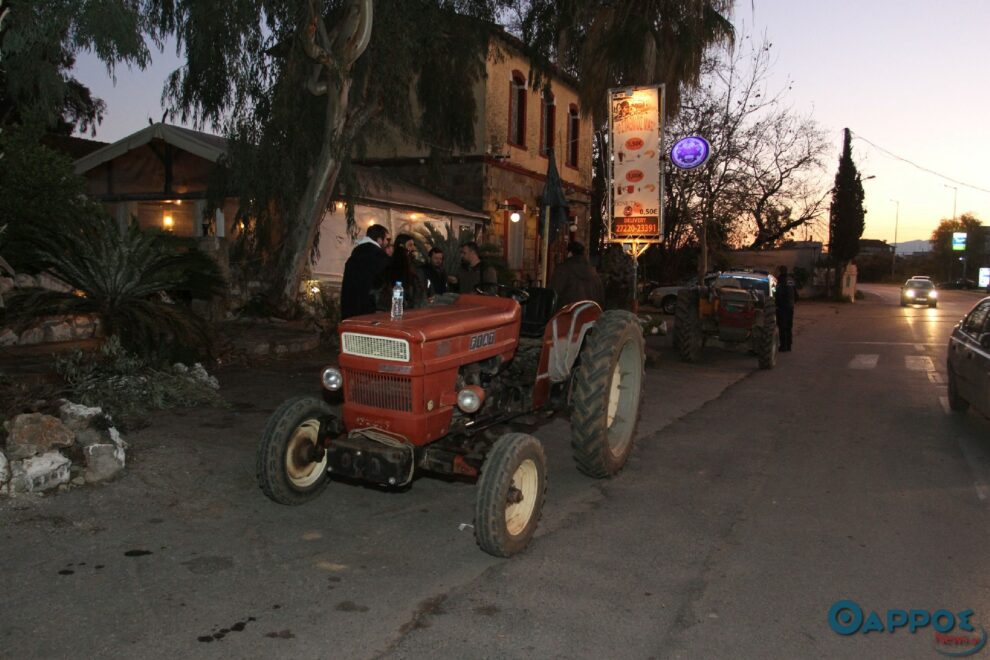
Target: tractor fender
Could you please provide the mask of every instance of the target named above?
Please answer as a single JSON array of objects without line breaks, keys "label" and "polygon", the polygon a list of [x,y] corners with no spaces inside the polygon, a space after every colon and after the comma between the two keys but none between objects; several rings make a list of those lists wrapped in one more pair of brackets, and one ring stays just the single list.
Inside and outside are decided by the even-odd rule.
[{"label": "tractor fender", "polygon": [[548,366],[548,375],[551,383],[564,382],[570,378],[573,367],[582,347],[586,334],[595,324],[603,311],[597,303],[590,301],[581,301],[565,306],[551,320],[547,333],[550,343]]}]

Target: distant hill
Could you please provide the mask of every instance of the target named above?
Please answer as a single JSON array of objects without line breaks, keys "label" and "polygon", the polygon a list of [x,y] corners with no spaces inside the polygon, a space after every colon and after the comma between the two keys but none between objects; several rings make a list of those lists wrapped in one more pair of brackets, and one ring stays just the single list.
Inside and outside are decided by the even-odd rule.
[{"label": "distant hill", "polygon": [[931,245],[929,240],[914,240],[910,241],[900,242],[896,244],[896,250],[898,254],[909,254],[921,252],[931,252]]}]

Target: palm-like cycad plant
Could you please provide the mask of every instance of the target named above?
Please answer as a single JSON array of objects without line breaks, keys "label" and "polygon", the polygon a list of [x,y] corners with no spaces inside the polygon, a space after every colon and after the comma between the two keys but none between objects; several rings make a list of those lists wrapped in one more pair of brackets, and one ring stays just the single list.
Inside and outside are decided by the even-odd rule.
[{"label": "palm-like cycad plant", "polygon": [[216,262],[188,241],[157,230],[143,230],[133,223],[122,231],[109,216],[95,211],[70,224],[59,223],[36,229],[28,238],[25,255],[33,266],[50,274],[71,287],[71,291],[32,289],[18,291],[9,302],[11,316],[20,323],[47,316],[92,314],[98,317],[107,336],[117,336],[127,348],[145,351],[175,342],[185,346],[206,348],[209,339],[208,324],[187,306],[172,300],[177,293],[187,293],[199,299],[221,293],[224,283]]}]

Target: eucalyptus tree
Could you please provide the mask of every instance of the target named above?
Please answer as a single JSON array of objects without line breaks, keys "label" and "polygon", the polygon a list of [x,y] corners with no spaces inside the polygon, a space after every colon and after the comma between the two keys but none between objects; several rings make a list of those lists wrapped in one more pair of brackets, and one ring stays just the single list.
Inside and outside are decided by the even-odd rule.
[{"label": "eucalyptus tree", "polygon": [[233,0],[217,3],[194,0],[157,0],[159,25],[175,33],[187,63],[170,77],[165,94],[180,117],[223,127],[232,144],[222,184],[240,198],[253,260],[268,267],[274,301],[285,307],[295,299],[302,274],[336,183],[350,179],[350,159],[372,137],[388,130],[411,143],[427,146],[437,158],[473,144],[476,107],[472,84],[484,75],[489,32],[495,28],[496,0],[407,0],[377,3],[372,0]]},{"label": "eucalyptus tree", "polygon": [[70,74],[79,51],[93,52],[105,65],[110,76],[120,64],[143,68],[152,61],[149,43],[160,48],[163,36],[152,20],[150,0],[52,0],[17,2],[0,0],[0,127],[19,122],[68,133],[75,128],[84,131],[94,129],[101,119],[106,106]]}]

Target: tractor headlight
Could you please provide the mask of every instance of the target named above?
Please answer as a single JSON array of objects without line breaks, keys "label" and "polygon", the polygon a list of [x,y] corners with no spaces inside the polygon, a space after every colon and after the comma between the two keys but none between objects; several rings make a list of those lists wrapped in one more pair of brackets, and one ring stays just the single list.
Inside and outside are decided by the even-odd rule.
[{"label": "tractor headlight", "polygon": [[457,396],[457,404],[458,408],[467,413],[473,413],[478,411],[481,407],[484,400],[484,391],[475,386],[469,386],[459,392]]},{"label": "tractor headlight", "polygon": [[342,373],[336,368],[332,367],[328,367],[323,370],[321,376],[322,386],[329,391],[336,391],[342,388],[343,382]]},{"label": "tractor headlight", "polygon": [[907,298],[914,298],[915,296],[915,291],[911,289],[908,289],[905,294]]}]

